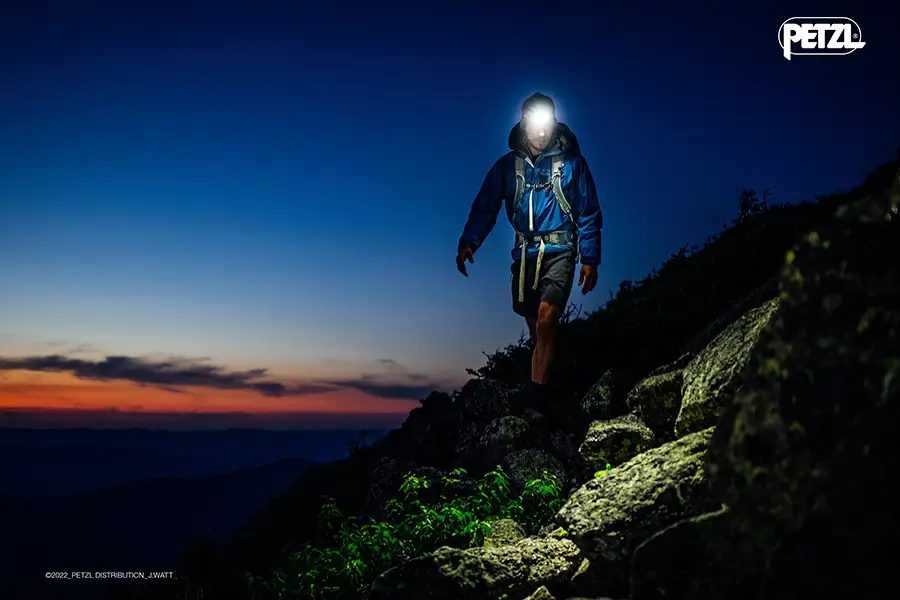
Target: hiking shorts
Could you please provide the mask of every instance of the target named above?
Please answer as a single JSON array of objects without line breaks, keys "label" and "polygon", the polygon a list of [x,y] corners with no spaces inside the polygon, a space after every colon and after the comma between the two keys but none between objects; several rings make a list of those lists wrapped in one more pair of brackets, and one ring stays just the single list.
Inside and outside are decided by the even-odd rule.
[{"label": "hiking shorts", "polygon": [[544,301],[559,307],[564,311],[573,286],[576,263],[576,250],[568,250],[550,255],[545,254],[542,259],[540,278],[537,289],[533,289],[535,278],[536,257],[529,257],[526,261],[526,277],[524,293],[524,302],[518,302],[520,260],[513,261],[511,267],[513,308],[514,312],[526,318],[537,317],[540,303]]}]

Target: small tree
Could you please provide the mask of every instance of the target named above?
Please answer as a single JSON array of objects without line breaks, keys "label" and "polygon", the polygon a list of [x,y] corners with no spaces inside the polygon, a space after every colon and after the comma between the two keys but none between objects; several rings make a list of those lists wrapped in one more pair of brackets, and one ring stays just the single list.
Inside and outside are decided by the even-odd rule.
[{"label": "small tree", "polygon": [[762,206],[753,189],[744,189],[741,194],[739,199],[740,207],[740,218],[744,219],[762,212]]}]

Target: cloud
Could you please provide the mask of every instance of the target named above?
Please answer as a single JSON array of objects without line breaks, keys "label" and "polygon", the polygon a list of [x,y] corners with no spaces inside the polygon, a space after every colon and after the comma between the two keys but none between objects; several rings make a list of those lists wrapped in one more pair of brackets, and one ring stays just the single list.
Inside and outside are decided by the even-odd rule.
[{"label": "cloud", "polygon": [[327,382],[332,385],[355,389],[380,398],[419,399],[426,398],[432,391],[452,389],[452,385],[447,382],[435,380],[425,375],[411,373],[401,375],[393,374],[389,375],[381,374],[377,375],[371,374],[364,374],[357,378],[334,380]]},{"label": "cloud", "polygon": [[257,381],[267,375],[267,369],[254,369],[243,371],[232,371],[194,359],[173,358],[158,361],[125,356],[110,356],[98,361],[86,360],[57,355],[16,358],[0,358],[0,370],[16,370],[68,372],[81,379],[130,381],[139,384],[166,388],[170,386],[195,386],[229,390],[253,390],[268,396],[305,395],[335,391],[335,386],[312,383],[291,386],[275,381]]},{"label": "cloud", "polygon": [[381,358],[374,361],[378,366],[391,371],[404,371],[405,367],[400,363],[393,359],[385,358]]},{"label": "cloud", "polygon": [[153,387],[167,392],[183,393],[185,387],[205,387],[226,390],[251,390],[267,396],[299,396],[328,393],[346,389],[353,389],[379,398],[416,400],[425,398],[433,391],[451,391],[457,382],[438,378],[420,373],[408,372],[404,366],[396,360],[384,358],[369,362],[382,369],[377,374],[364,373],[356,377],[295,383],[288,383],[267,377],[268,369],[252,369],[244,371],[235,371],[209,363],[210,358],[166,357],[162,355],[141,358],[117,355],[95,360],[54,354],[54,355],[8,358],[0,357],[0,374],[6,370],[23,370],[41,372],[68,372],[81,379],[128,381],[144,387]]},{"label": "cloud", "polygon": [[86,354],[98,352],[98,350],[89,344],[82,343],[75,346],[67,350],[66,354],[70,355],[75,354]]}]

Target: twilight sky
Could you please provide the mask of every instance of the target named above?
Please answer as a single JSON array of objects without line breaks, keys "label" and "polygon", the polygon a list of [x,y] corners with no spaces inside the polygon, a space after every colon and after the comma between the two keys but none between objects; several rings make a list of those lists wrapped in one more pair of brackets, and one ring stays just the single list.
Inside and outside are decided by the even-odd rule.
[{"label": "twilight sky", "polygon": [[[699,244],[737,214],[740,189],[777,186],[777,199],[790,203],[853,186],[900,147],[897,18],[844,4],[754,4],[758,16],[719,15],[680,4],[678,17],[646,6],[630,16],[605,13],[603,2],[307,3],[269,2],[58,2],[7,1],[0,15],[0,426],[331,427],[394,427],[429,389],[457,389],[487,353],[518,339],[524,324],[511,310],[509,265],[513,232],[502,217],[464,279],[454,268],[456,243],[475,193],[494,160],[503,153],[521,101],[536,90],[556,98],[559,116],[575,132],[594,175],[604,215],[603,258],[597,289],[585,298],[576,289],[571,299],[588,312],[600,306],[624,279],[640,279],[686,242]],[[839,14],[856,19],[868,45],[849,56],[783,58],[775,35],[785,18],[804,14]]]}]

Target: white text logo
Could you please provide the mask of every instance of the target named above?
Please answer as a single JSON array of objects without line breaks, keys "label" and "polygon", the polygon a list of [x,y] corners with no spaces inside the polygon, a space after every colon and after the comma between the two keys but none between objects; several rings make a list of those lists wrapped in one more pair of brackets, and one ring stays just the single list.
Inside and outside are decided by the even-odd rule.
[{"label": "white text logo", "polygon": [[846,55],[865,46],[859,25],[848,17],[793,17],[786,20],[778,30],[778,40],[783,50],[784,57],[790,61],[792,55]]}]

